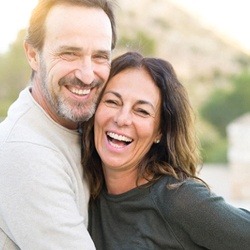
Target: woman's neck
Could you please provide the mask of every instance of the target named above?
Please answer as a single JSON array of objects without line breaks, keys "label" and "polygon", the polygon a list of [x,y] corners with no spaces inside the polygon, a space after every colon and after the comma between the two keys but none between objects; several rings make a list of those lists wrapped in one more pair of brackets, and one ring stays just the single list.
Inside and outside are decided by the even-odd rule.
[{"label": "woman's neck", "polygon": [[[109,194],[113,194],[115,195],[124,193],[130,190],[131,190],[137,186],[136,179],[137,181],[137,171],[123,172],[112,172],[107,173],[107,171],[104,171],[105,179],[107,190]],[[144,179],[140,179],[138,183],[139,186],[147,183],[148,182],[147,180],[143,178]]]}]

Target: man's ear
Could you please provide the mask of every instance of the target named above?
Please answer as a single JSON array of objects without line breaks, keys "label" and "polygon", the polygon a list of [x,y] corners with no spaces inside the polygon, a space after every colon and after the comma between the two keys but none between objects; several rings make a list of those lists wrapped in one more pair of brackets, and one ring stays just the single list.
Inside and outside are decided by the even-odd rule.
[{"label": "man's ear", "polygon": [[26,42],[24,42],[24,48],[26,55],[28,61],[31,68],[35,71],[37,71],[39,63],[39,57],[38,50],[33,47],[33,46]]}]

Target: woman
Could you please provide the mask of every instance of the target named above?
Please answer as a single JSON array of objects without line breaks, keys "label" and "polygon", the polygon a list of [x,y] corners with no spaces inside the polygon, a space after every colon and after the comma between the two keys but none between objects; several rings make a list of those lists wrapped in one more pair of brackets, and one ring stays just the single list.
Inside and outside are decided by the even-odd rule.
[{"label": "woman", "polygon": [[90,205],[89,230],[97,249],[107,249],[111,250],[124,249],[136,250],[141,249],[235,249],[250,249],[250,212],[232,207],[221,198],[210,192],[206,184],[196,176],[197,167],[200,163],[197,142],[194,129],[193,115],[186,91],[178,80],[172,67],[167,61],[154,58],[143,58],[139,53],[126,53],[112,62],[109,80],[101,96],[93,122],[83,128],[86,132],[83,141],[83,164],[89,179],[92,199]]}]

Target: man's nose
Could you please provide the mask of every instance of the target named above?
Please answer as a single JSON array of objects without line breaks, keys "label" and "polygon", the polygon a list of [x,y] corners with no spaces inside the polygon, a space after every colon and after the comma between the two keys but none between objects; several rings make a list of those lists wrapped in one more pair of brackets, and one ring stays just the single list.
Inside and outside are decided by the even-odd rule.
[{"label": "man's nose", "polygon": [[92,61],[90,57],[85,57],[87,58],[82,59],[77,68],[75,71],[75,77],[82,81],[85,84],[90,84],[95,80],[94,71],[94,66]]}]

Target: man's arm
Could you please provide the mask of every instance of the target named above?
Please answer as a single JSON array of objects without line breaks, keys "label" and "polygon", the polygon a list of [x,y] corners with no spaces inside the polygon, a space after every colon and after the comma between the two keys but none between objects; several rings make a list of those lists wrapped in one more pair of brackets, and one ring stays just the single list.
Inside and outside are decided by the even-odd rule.
[{"label": "man's arm", "polygon": [[91,239],[84,223],[85,218],[81,215],[77,201],[77,187],[74,182],[71,171],[66,168],[70,167],[60,154],[56,152],[51,153],[51,149],[43,147],[20,143],[8,150],[8,145],[1,153],[1,163],[5,157],[4,166],[1,166],[0,185],[0,195],[1,203],[0,205],[2,229],[21,249],[34,249],[38,250],[51,249],[95,249],[94,245]]}]

